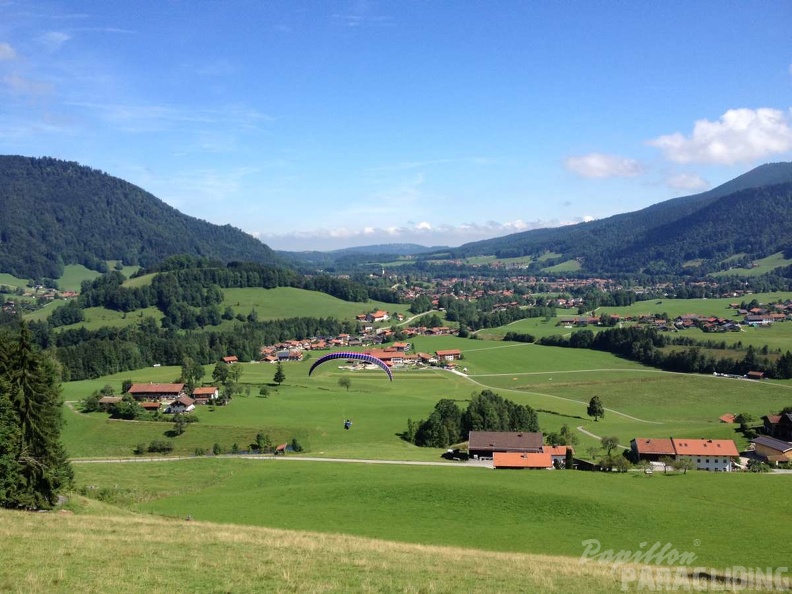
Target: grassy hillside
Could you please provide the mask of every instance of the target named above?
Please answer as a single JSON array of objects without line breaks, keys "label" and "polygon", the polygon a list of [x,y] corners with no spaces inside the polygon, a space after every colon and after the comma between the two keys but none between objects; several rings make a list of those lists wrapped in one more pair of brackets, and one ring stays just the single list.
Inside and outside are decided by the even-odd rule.
[{"label": "grassy hillside", "polygon": [[[468,466],[440,467],[316,462],[271,458],[267,460],[245,459],[198,459],[167,463],[114,464],[75,464],[79,485],[92,485],[105,496],[135,510],[180,518],[190,514],[195,520],[345,534],[435,546],[449,546],[507,552],[581,556],[583,540],[598,539],[604,548],[635,550],[641,542],[671,543],[679,550],[695,550],[699,563],[709,567],[786,565],[787,555],[777,544],[786,540],[788,522],[792,517],[786,498],[792,476],[691,472],[685,475],[593,473],[566,471],[496,471]],[[748,547],[725,517],[738,518],[749,514],[752,530],[763,536]]]},{"label": "grassy hillside", "polygon": [[748,268],[733,268],[726,271],[723,271],[710,275],[716,277],[731,276],[735,275],[744,277],[757,276],[767,273],[777,268],[788,266],[792,264],[792,260],[785,258],[783,252],[778,252],[764,258],[755,260],[755,266]]},{"label": "grassy hillside", "polygon": [[223,289],[224,300],[220,308],[231,307],[234,312],[246,315],[252,310],[257,310],[259,320],[267,320],[306,316],[321,317],[334,317],[340,319],[351,319],[356,315],[377,309],[393,312],[407,313],[410,304],[392,304],[375,301],[363,303],[348,302],[320,292],[288,287],[279,287],[274,289],[252,288]]},{"label": "grassy hillside", "polygon": [[607,564],[580,564],[576,558],[489,552],[470,549],[396,543],[358,537],[167,519],[154,517],[110,515],[105,508],[103,515],[31,514],[0,511],[0,536],[5,544],[0,549],[0,591],[103,593],[122,590],[126,592],[313,592],[336,593],[361,592],[545,592],[552,593],[612,592],[621,585]]}]

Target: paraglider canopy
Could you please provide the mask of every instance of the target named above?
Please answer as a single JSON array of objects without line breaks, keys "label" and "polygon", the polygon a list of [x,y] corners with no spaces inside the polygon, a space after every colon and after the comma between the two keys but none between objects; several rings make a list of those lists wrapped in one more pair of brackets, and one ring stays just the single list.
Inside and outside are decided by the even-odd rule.
[{"label": "paraglider canopy", "polygon": [[311,367],[308,375],[311,375],[315,368],[329,361],[337,359],[348,359],[362,361],[374,364],[380,367],[388,376],[390,381],[392,381],[393,377],[390,369],[385,362],[380,359],[369,354],[356,352],[337,352],[325,355],[319,358]]}]

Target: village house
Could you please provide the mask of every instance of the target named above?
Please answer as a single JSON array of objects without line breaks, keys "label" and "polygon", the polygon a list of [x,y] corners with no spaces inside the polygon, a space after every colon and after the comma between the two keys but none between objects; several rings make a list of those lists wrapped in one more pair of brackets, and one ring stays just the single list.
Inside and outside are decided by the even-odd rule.
[{"label": "village house", "polygon": [[495,452],[510,453],[541,453],[543,444],[543,434],[538,432],[504,432],[482,431],[470,431],[468,441],[468,450],[470,458],[491,458]]},{"label": "village house", "polygon": [[227,364],[231,364],[238,363],[239,361],[237,357],[238,356],[227,356],[222,358],[222,361]]},{"label": "village house", "polygon": [[390,318],[389,314],[385,311],[380,310],[373,312],[366,315],[366,321],[373,323],[376,323],[388,321]]},{"label": "village house", "polygon": [[451,349],[449,350],[439,350],[435,352],[435,357],[440,361],[453,361],[461,359],[461,351],[458,349]]},{"label": "village house", "polygon": [[187,413],[192,412],[195,408],[195,401],[191,398],[185,395],[182,395],[171,403],[166,411],[173,414],[180,413]]},{"label": "village house", "polygon": [[129,388],[128,393],[134,397],[137,401],[148,400],[168,400],[175,399],[184,394],[184,383],[135,383]]},{"label": "village house", "polygon": [[663,438],[636,438],[631,441],[631,448],[637,460],[644,460],[656,462],[666,457],[676,460],[684,458],[691,459],[694,467],[700,470],[707,470],[727,472],[732,470],[733,464],[733,459],[740,456],[735,444],[732,440],[722,440]]},{"label": "village house", "polygon": [[705,470],[719,472],[728,472],[732,470],[735,458],[739,458],[739,453],[734,442],[730,440],[690,439],[681,439],[671,438],[673,443],[676,454],[676,459],[690,459],[698,470]]},{"label": "village house", "polygon": [[192,393],[192,397],[196,405],[205,405],[216,400],[219,396],[219,391],[217,387],[213,386],[206,386],[204,387],[195,387]]}]

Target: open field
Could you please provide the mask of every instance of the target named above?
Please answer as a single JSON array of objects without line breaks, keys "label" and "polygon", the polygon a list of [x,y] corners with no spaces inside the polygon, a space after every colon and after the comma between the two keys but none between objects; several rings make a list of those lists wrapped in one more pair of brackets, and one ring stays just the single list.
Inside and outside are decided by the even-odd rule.
[{"label": "open field", "polygon": [[63,593],[82,592],[89,594],[116,591],[153,593],[208,592],[321,592],[325,593],[380,592],[436,593],[483,592],[513,593],[536,592],[569,594],[613,592],[620,588],[619,576],[608,565],[596,563],[580,564],[577,558],[481,551],[471,549],[408,544],[342,535],[168,519],[142,515],[123,515],[118,509],[80,500],[75,503],[79,515],[53,514],[32,514],[0,510],[0,537],[5,545],[0,548],[0,591]]},{"label": "open field", "polygon": [[[679,551],[694,551],[700,564],[710,566],[782,566],[788,563],[788,552],[778,545],[788,539],[786,527],[792,516],[786,499],[792,476],[691,472],[685,475],[592,473],[568,471],[494,471],[490,469],[353,464],[276,459],[203,459],[162,463],[114,464],[75,464],[78,484],[94,486],[110,499],[138,511],[181,518],[189,514],[194,520],[348,534],[394,541],[510,552],[535,553],[579,557],[584,539],[599,539],[603,548],[636,550],[641,542],[671,543]],[[750,521],[752,532],[763,537],[750,539],[750,547],[736,525]]]},{"label": "open field", "polygon": [[[635,302],[632,306],[613,307],[599,307],[594,314],[598,316],[603,314],[638,317],[642,315],[666,314],[672,318],[687,314],[694,314],[742,320],[742,316],[735,315],[736,311],[728,307],[730,303],[745,301],[748,302],[755,298],[762,304],[780,300],[792,299],[792,292],[777,292],[751,295],[740,298],[702,299],[664,299]],[[688,336],[696,340],[725,341],[728,345],[740,342],[745,346],[750,345],[760,348],[766,345],[771,349],[788,350],[792,348],[792,323],[780,322],[768,327],[744,328],[740,332],[706,333],[696,327],[681,332],[678,336]],[[484,338],[501,338],[508,332],[514,332],[531,334],[538,338],[554,335],[568,335],[580,328],[568,328],[557,325],[562,318],[573,318],[578,315],[575,309],[557,309],[557,318],[534,318],[519,320],[508,325],[497,328],[483,329],[477,333]],[[604,329],[593,326],[585,328],[596,332]]]},{"label": "open field", "polygon": [[10,274],[6,273],[0,273],[0,285],[4,285],[10,287],[14,289],[18,287],[27,287],[28,280],[18,278]]},{"label": "open field", "polygon": [[334,317],[340,319],[352,319],[355,315],[378,309],[393,312],[401,312],[407,314],[410,304],[392,304],[375,301],[363,303],[347,302],[323,293],[288,287],[278,287],[273,289],[253,288],[241,288],[223,289],[224,299],[220,308],[231,307],[235,314],[240,313],[246,316],[252,309],[257,311],[259,320],[269,320],[303,316],[324,317]]},{"label": "open field", "polygon": [[582,266],[581,262],[574,260],[568,260],[555,265],[546,267],[542,269],[545,272],[551,273],[556,272],[554,273],[574,272],[580,270]]},{"label": "open field", "polygon": [[65,265],[63,275],[57,281],[60,290],[79,291],[83,280],[93,280],[102,275],[102,273],[91,270],[82,265],[77,264]]},{"label": "open field", "polygon": [[[321,353],[313,353],[307,361],[284,363],[286,381],[267,398],[258,397],[260,385],[271,384],[276,368],[269,364],[243,364],[242,391],[227,407],[199,407],[195,414],[199,421],[174,440],[177,453],[191,454],[198,446],[209,450],[216,441],[228,450],[234,442],[244,450],[259,430],[270,433],[275,441],[286,441],[296,437],[312,456],[417,460],[437,460],[441,451],[411,446],[397,436],[406,429],[407,419],[427,419],[439,398],[453,398],[463,407],[472,394],[488,389],[540,411],[540,426],[544,432],[558,431],[563,423],[600,435],[616,435],[626,446],[634,436],[734,438],[741,447],[747,444],[732,426],[717,422],[721,414],[747,412],[759,417],[792,404],[792,382],[758,382],[663,372],[599,352],[515,343],[467,340],[454,337],[418,337],[413,342],[417,351],[460,348],[465,356],[460,365],[467,373],[455,373],[431,368],[394,371],[394,381],[389,383],[381,371],[352,372],[341,370],[337,364],[327,363],[308,378],[308,368]],[[128,456],[136,444],[163,438],[171,423],[109,421],[104,413],[78,414],[68,407],[64,439],[72,457]],[[160,367],[121,373],[96,380],[67,383],[64,387],[64,400],[77,401],[108,383],[119,392],[122,380],[165,382],[177,380],[179,368]],[[593,395],[599,395],[607,409],[605,418],[595,423],[586,414],[587,403]],[[338,379],[346,374],[352,381],[349,392],[338,385]],[[597,443],[580,431],[581,449]],[[342,423],[345,418],[354,419],[353,431],[343,431]],[[210,381],[212,366],[206,366],[206,381]]]},{"label": "open field", "polygon": [[[106,517],[17,514],[0,526],[0,539],[11,544],[0,551],[0,563],[11,568],[0,579],[29,584],[32,591],[71,591],[81,577],[81,591],[107,591],[112,580],[125,579],[130,591],[277,591],[588,592],[620,590],[619,575],[600,565],[577,564],[587,539],[597,539],[604,549],[637,551],[642,543],[661,543],[696,555],[696,564],[712,568],[788,566],[787,527],[792,517],[787,498],[792,475],[689,473],[685,475],[592,473],[565,471],[507,472],[448,461],[439,467],[301,460],[291,454],[284,457],[204,457],[139,463],[75,462],[77,488],[140,515],[117,515],[108,507],[90,502],[90,513],[114,514]],[[408,419],[427,418],[439,398],[453,398],[460,405],[484,388],[538,409],[542,431],[558,431],[563,423],[599,435],[615,435],[624,446],[635,436],[730,438],[745,446],[742,436],[716,418],[726,412],[747,412],[760,416],[792,404],[792,382],[758,382],[662,372],[600,352],[446,336],[414,338],[414,351],[460,348],[464,356],[456,372],[435,369],[395,370],[392,383],[379,371],[350,372],[331,362],[307,376],[310,365],[325,352],[310,353],[306,361],[285,363],[286,382],[278,388],[272,385],[275,365],[242,363],[241,394],[225,407],[200,407],[183,436],[168,437],[171,423],[110,421],[104,413],[80,414],[67,404],[63,440],[72,457],[130,457],[135,444],[171,438],[179,455],[218,444],[246,449],[260,430],[278,444],[297,438],[311,457],[380,460],[439,461],[442,450],[416,447],[399,439]],[[123,380],[174,382],[181,371],[174,367],[157,367],[64,385],[64,400],[75,401],[108,383],[118,391]],[[586,414],[587,402],[599,394],[607,410],[604,418],[594,423]],[[577,451],[582,455],[599,441],[579,430]],[[35,569],[42,554],[54,559],[43,572]],[[337,384],[343,375],[353,381],[348,392]],[[270,384],[270,397],[258,397],[259,386]],[[756,539],[735,528],[748,522]],[[342,428],[345,417],[355,420],[350,432]],[[145,571],[129,572],[130,562],[139,564]],[[100,556],[106,571],[94,571]],[[161,562],[177,571],[158,570]]]}]

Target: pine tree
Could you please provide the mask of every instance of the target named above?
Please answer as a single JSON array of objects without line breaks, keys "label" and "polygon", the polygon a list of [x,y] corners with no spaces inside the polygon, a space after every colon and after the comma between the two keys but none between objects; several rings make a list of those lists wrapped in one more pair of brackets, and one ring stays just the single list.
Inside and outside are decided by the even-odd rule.
[{"label": "pine tree", "polygon": [[52,360],[33,349],[29,330],[23,324],[17,342],[7,341],[0,345],[0,431],[6,438],[0,451],[1,463],[10,474],[3,473],[5,479],[0,494],[0,505],[32,509],[49,508],[57,502],[59,491],[71,484],[73,474],[60,439],[60,431],[63,424],[57,368]]},{"label": "pine tree", "polygon": [[286,379],[285,373],[283,370],[282,364],[279,361],[273,380],[279,387]]}]

